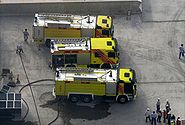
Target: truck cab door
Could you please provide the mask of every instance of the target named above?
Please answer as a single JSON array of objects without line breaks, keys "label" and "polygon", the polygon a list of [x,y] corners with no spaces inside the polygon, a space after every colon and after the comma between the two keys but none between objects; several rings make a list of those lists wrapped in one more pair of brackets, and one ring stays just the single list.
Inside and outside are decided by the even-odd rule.
[{"label": "truck cab door", "polygon": [[116,95],[117,84],[113,83],[106,83],[106,96],[111,96]]}]

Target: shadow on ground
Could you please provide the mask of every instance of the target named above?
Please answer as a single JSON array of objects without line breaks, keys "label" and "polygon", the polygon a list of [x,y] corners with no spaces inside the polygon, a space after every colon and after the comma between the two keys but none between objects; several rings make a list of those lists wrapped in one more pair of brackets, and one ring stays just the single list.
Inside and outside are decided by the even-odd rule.
[{"label": "shadow on ground", "polygon": [[59,112],[59,118],[60,116],[63,120],[64,124],[71,125],[70,120],[73,119],[80,119],[95,120],[104,118],[111,114],[111,113],[108,112],[110,106],[108,102],[95,102],[89,103],[95,106],[89,106],[89,104],[82,103],[82,105],[78,105],[78,104],[71,103],[64,99],[63,99],[59,101],[55,100],[50,100],[45,103],[46,104],[40,105],[40,107],[45,108],[50,108],[58,112]]},{"label": "shadow on ground", "polygon": [[38,125],[38,123],[37,122],[25,121],[20,121],[22,120],[18,121],[14,121],[9,119],[0,119],[1,122],[0,125]]}]

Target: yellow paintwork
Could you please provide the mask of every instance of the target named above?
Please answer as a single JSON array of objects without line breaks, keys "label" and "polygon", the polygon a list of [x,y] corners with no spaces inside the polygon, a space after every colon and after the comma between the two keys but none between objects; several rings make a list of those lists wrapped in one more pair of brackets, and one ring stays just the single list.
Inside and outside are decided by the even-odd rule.
[{"label": "yellow paintwork", "polygon": [[55,94],[58,95],[64,95],[65,87],[64,88],[65,84],[65,83],[60,81],[56,81],[55,88]]},{"label": "yellow paintwork", "polygon": [[[115,42],[116,41],[112,40],[112,38],[91,38],[91,49],[99,49],[103,50],[101,49],[106,50],[113,50],[112,47],[115,47]],[[111,46],[107,46],[107,41],[111,41],[112,43],[112,45]]]},{"label": "yellow paintwork", "polygon": [[123,95],[124,91],[124,83],[119,83],[119,87],[120,87],[122,91],[121,92],[118,88],[118,95]]},{"label": "yellow paintwork", "polygon": [[[115,52],[113,48],[113,47],[116,48],[116,46],[115,41],[111,38],[91,38],[91,47],[92,51],[94,49],[98,49],[106,56],[107,60],[110,60],[114,62],[114,64],[118,64],[117,63],[119,59],[117,56],[115,58],[111,57],[108,57],[108,52]],[[101,58],[97,57],[96,58],[94,53],[91,53],[91,64],[103,64],[105,63]],[[110,46],[107,45],[107,41],[113,42],[112,43],[112,45]]]},{"label": "yellow paintwork", "polygon": [[[130,83],[132,82],[128,79],[131,79],[132,81],[133,77],[133,73],[134,72],[130,71],[130,69],[120,69],[119,77],[121,81],[122,80],[126,83]],[[129,73],[129,77],[125,77],[125,73]]]},{"label": "yellow paintwork", "polygon": [[82,68],[87,68],[87,65],[77,65],[77,67]]},{"label": "yellow paintwork", "polygon": [[68,29],[64,29],[60,28],[62,29],[56,28],[44,28],[44,37],[47,38],[63,38],[61,37],[65,38],[63,37],[68,38],[80,38],[81,37],[81,33],[79,29],[74,29],[70,28]]},{"label": "yellow paintwork", "polygon": [[[112,27],[112,17],[109,16],[102,16],[101,14],[100,16],[97,17],[97,25],[103,28],[103,29],[110,29]],[[102,22],[102,20],[107,20],[107,22],[105,23]],[[109,24],[107,25],[107,24]],[[109,17],[109,18],[108,17]],[[108,27],[107,27],[108,26]]]},{"label": "yellow paintwork", "polygon": [[[105,62],[99,57],[95,57],[95,55],[93,52],[91,55],[91,64],[100,64],[100,65],[105,63],[107,62]],[[108,52],[115,52],[113,51],[108,51],[102,50],[101,49],[102,53],[105,53],[103,54],[107,56],[107,59],[105,60],[110,60],[114,62],[113,66],[114,65],[117,64],[118,60],[119,60],[118,57],[112,58],[113,57],[108,57]]]},{"label": "yellow paintwork", "polygon": [[[80,53],[84,53],[91,54],[90,59],[90,63],[86,65],[82,65],[82,68],[83,66],[87,67],[87,65],[94,64],[100,65],[103,64],[107,64],[116,65],[118,62],[119,58],[117,56],[113,57],[108,57],[108,53],[110,52],[115,53],[115,50],[112,48],[116,48],[116,43],[115,39],[109,38],[90,38],[90,45],[91,51],[84,50],[78,51],[78,53],[72,53],[71,51],[71,54],[76,54],[77,56],[79,52]],[[66,55],[65,50],[61,50],[63,51],[56,51],[52,54],[57,55]],[[103,56],[104,57],[95,57],[95,52],[98,50]],[[65,45],[61,44],[55,44],[58,46],[62,47]],[[107,40],[109,43],[110,41],[112,45],[107,45]],[[81,67],[81,66],[77,66],[80,67]]]},{"label": "yellow paintwork", "polygon": [[101,96],[105,95],[105,84],[96,83],[84,84],[75,82],[67,83],[63,82],[65,81],[56,81],[55,90],[56,97],[57,96],[65,96],[69,95],[67,94],[71,92],[76,93],[74,92],[79,93],[89,93],[94,95]]},{"label": "yellow paintwork", "polygon": [[[49,38],[49,39],[54,38],[63,38],[61,37],[70,38],[89,37],[101,37],[99,38],[106,37],[113,37],[113,18],[110,16],[101,15],[97,16],[91,16],[92,19],[94,19],[93,25],[87,24],[82,21],[81,23],[77,22],[83,20],[85,16],[73,15],[66,15],[68,16],[61,14],[49,14],[44,13],[46,14],[35,14],[35,16],[39,18],[38,21],[39,22],[34,22],[33,29],[37,27],[38,29],[39,27],[41,28],[35,31],[39,32],[38,31],[43,33],[43,34],[40,39],[43,41],[38,43],[45,43],[45,40]],[[63,24],[65,25],[66,21],[68,25],[71,24],[70,26],[66,28],[62,28],[59,26],[57,26]],[[47,25],[51,23],[52,24],[53,22],[54,26],[49,26]],[[34,37],[34,31],[33,33],[33,39]],[[64,23],[61,22],[64,21]],[[107,30],[107,35],[106,33]]]},{"label": "yellow paintwork", "polygon": [[[124,86],[125,88],[125,83],[129,83],[128,78],[124,77],[126,76],[119,75],[120,78],[118,79],[123,80],[126,82],[122,82],[117,83],[117,81],[116,81],[112,83],[108,83],[91,81],[74,81],[74,79],[63,81],[56,81],[55,88],[55,92],[56,96],[68,96],[69,93],[86,94],[91,94],[95,96],[114,96],[121,95],[134,94],[132,95],[136,97],[136,89],[135,89],[133,84],[131,84],[133,88],[133,93],[125,93]],[[106,93],[106,84],[117,84],[117,88],[118,89],[114,90],[118,92],[113,93],[115,94]],[[131,74],[130,77],[131,78],[133,74],[133,71],[129,69],[123,69],[121,68],[119,72],[121,74],[127,73],[129,72]],[[82,73],[83,75],[83,72]]]},{"label": "yellow paintwork", "polygon": [[63,44],[57,44],[57,47],[65,47],[65,45]]},{"label": "yellow paintwork", "polygon": [[[104,16],[100,15],[101,16],[97,16],[97,24],[96,33],[96,37],[102,38],[105,37],[112,37],[113,34],[111,32],[113,29],[113,25],[112,27],[113,22],[112,21],[112,17],[108,16]],[[102,33],[106,31],[104,31],[105,29],[108,33],[109,34],[104,34]]]},{"label": "yellow paintwork", "polygon": [[104,64],[104,62],[99,58],[95,57],[95,54],[91,54],[91,64]]}]

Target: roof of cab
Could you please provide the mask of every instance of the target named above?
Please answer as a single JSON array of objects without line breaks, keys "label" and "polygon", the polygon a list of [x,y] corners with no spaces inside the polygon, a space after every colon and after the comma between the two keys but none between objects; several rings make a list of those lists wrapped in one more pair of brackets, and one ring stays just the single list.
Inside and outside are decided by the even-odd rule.
[{"label": "roof of cab", "polygon": [[132,69],[128,69],[130,68],[126,69],[120,68],[119,77],[119,79],[124,81],[126,83],[131,83],[131,81],[133,78],[133,73]]},{"label": "roof of cab", "polygon": [[116,44],[114,39],[110,38],[91,38],[91,49],[97,49],[108,50],[112,50],[114,46],[115,49]]},{"label": "roof of cab", "polygon": [[101,15],[97,17],[97,25],[105,29],[107,28],[111,28],[112,26],[112,17],[110,16],[103,16]]}]

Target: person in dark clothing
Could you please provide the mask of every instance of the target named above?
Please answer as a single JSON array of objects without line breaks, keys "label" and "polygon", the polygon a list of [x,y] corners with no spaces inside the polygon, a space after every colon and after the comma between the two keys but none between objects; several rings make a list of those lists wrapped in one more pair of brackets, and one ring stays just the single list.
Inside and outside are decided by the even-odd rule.
[{"label": "person in dark clothing", "polygon": [[166,110],[163,110],[163,123],[166,123],[167,114]]},{"label": "person in dark clothing", "polygon": [[180,117],[178,117],[176,121],[176,125],[181,125]]},{"label": "person in dark clothing", "polygon": [[159,111],[160,109],[160,99],[159,97],[156,104],[156,108],[157,110],[155,111]]},{"label": "person in dark clothing", "polygon": [[175,123],[175,118],[176,120],[174,113],[171,117],[171,121],[174,121]]},{"label": "person in dark clothing", "polygon": [[168,98],[166,101],[166,105],[165,105],[167,113],[171,110],[169,100],[168,102]]},{"label": "person in dark clothing", "polygon": [[17,46],[16,53],[17,54],[24,53],[22,44],[18,44]]},{"label": "person in dark clothing", "polygon": [[159,110],[157,113],[158,117],[157,118],[157,122],[161,123],[159,122],[161,122],[162,113],[160,109]]},{"label": "person in dark clothing", "polygon": [[180,60],[182,55],[184,58],[184,48],[182,43],[181,46],[179,48],[179,58]]},{"label": "person in dark clothing", "polygon": [[171,112],[170,110],[167,114],[168,125],[171,125]]},{"label": "person in dark clothing", "polygon": [[151,125],[156,125],[157,114],[156,114],[154,110],[153,113],[151,115]]},{"label": "person in dark clothing", "polygon": [[27,42],[29,35],[28,31],[27,30],[26,28],[24,32],[23,30],[24,40],[26,42]]}]

